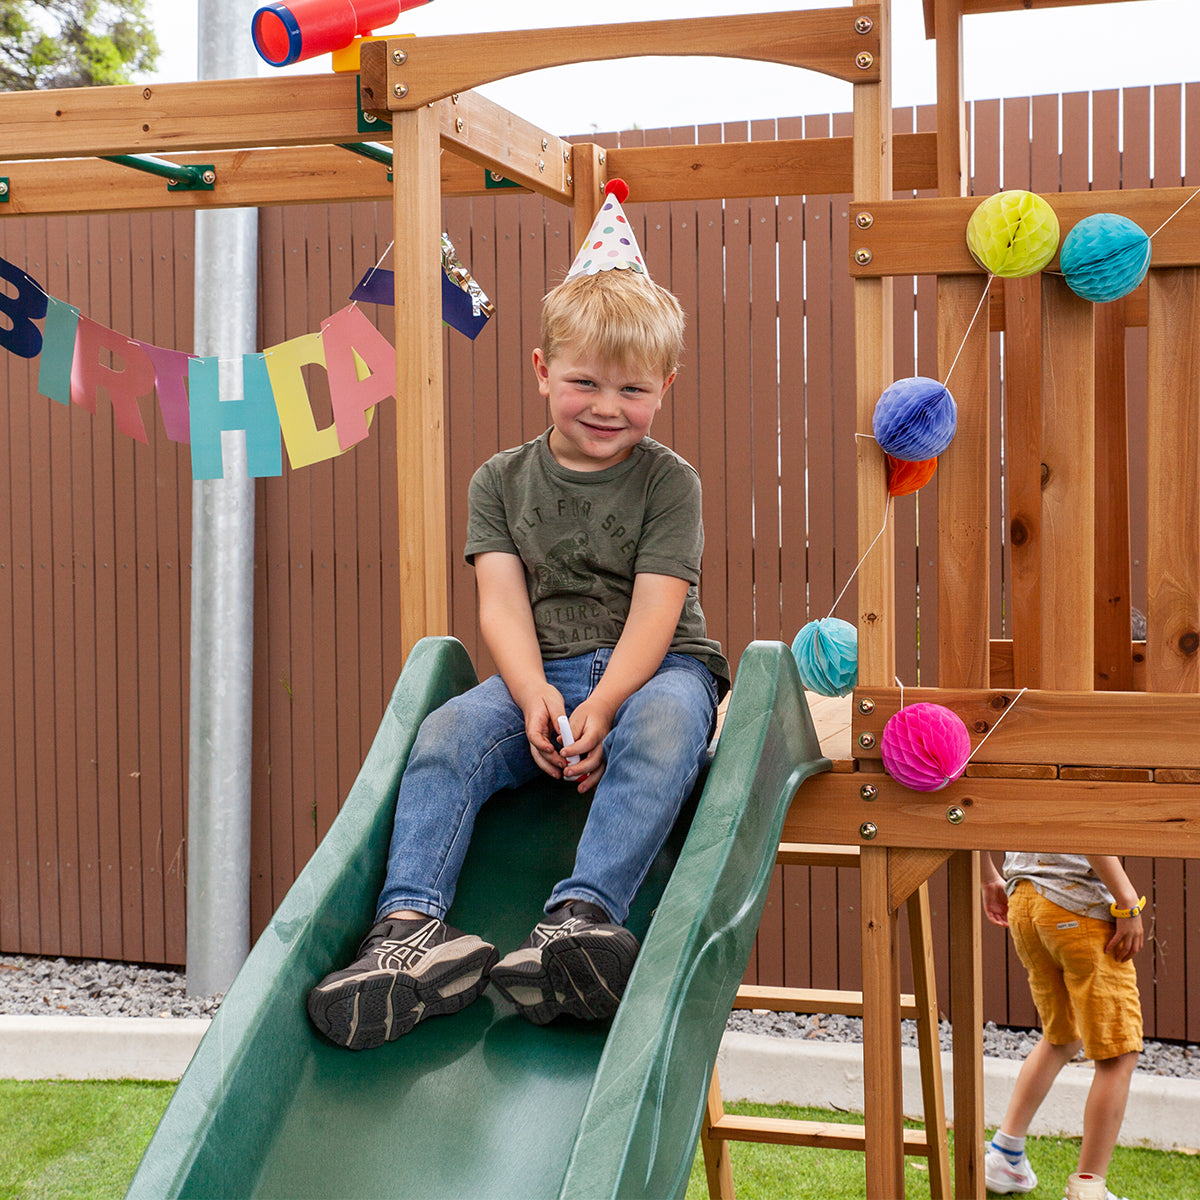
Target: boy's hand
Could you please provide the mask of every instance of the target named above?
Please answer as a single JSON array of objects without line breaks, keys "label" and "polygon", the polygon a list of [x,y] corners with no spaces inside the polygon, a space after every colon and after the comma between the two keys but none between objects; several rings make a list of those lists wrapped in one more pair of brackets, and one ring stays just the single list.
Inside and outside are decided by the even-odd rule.
[{"label": "boy's hand", "polygon": [[570,723],[575,740],[570,751],[571,755],[580,755],[579,762],[567,765],[562,773],[565,780],[578,783],[577,789],[581,794],[591,790],[598,784],[604,770],[603,742],[612,726],[614,714],[593,694],[576,708],[570,716]]},{"label": "boy's hand", "polygon": [[1144,945],[1144,932],[1141,914],[1136,917],[1124,918],[1116,918],[1116,931],[1104,949],[1118,962],[1123,962],[1132,958]]},{"label": "boy's hand", "polygon": [[525,718],[525,730],[532,758],[541,770],[555,779],[561,778],[566,761],[558,749],[557,716],[565,711],[565,705],[560,692],[548,683],[544,683],[523,700],[522,707]]},{"label": "boy's hand", "polygon": [[1007,916],[1008,898],[1002,878],[984,880],[981,886],[981,895],[984,914],[990,922],[998,926],[1007,927],[1009,923]]}]

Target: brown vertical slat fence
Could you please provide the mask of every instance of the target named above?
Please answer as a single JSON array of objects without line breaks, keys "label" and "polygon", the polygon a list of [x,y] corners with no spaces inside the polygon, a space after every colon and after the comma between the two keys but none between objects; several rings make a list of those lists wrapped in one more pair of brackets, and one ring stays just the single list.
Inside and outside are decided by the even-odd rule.
[{"label": "brown vertical slat fence", "polygon": [[[187,448],[170,443],[146,402],[147,446],[120,435],[104,402],[94,416],[38,396],[35,363],[0,355],[0,498],[0,950],[171,963],[184,961],[191,472]],[[704,481],[706,535],[701,594],[711,627],[734,661],[752,638],[790,639],[809,618],[854,614],[856,561],[853,304],[847,261],[846,195],[638,204],[626,205],[655,278],[679,294],[689,317],[684,364],[654,431],[698,466]],[[261,930],[334,817],[364,756],[400,667],[395,420],[390,400],[376,412],[369,439],[338,458],[257,484],[252,918]],[[533,196],[503,191],[444,201],[444,229],[499,311],[476,342],[445,333],[451,626],[484,672],[492,669],[476,631],[473,574],[461,559],[469,475],[491,453],[540,433],[546,413],[529,374],[541,296],[566,273],[575,243],[570,210]],[[1042,192],[1200,183],[1200,85],[974,103],[974,194],[1021,186]],[[163,214],[0,221],[0,253],[98,322],[160,347],[191,349],[193,269],[191,217]],[[260,215],[260,345],[266,348],[317,330],[390,244],[389,205],[265,208]],[[860,985],[858,872],[789,866],[776,870],[749,976],[757,982],[844,989]],[[1137,858],[1130,870],[1155,902],[1155,943],[1138,964],[1149,1032],[1159,1037],[1200,1039],[1200,867],[1189,861]],[[936,683],[936,480],[895,504],[897,666],[904,683]],[[1146,329],[1126,331],[1133,604],[1146,607]],[[848,135],[845,114],[599,135],[605,147]],[[937,374],[933,279],[896,280],[896,375]],[[1000,931],[985,926],[986,1016],[1002,1023],[1034,1024],[1024,973]],[[1004,468],[1004,332],[993,331],[993,527],[1006,530],[1011,508]],[[992,565],[993,638],[1010,637],[1014,599],[1007,536]],[[941,871],[931,881],[939,988],[947,998],[946,881]],[[306,371],[319,427],[332,419],[322,371]],[[932,130],[933,108],[897,111],[896,132]],[[390,340],[392,311],[365,307]]]}]

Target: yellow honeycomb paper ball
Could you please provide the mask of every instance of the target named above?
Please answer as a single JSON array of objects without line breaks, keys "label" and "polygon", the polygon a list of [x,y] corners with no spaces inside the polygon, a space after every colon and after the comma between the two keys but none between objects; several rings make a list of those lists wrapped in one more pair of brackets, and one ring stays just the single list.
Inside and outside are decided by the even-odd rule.
[{"label": "yellow honeycomb paper ball", "polygon": [[973,212],[967,227],[967,246],[974,260],[991,274],[1005,278],[1018,278],[1032,275],[1043,269],[1053,258],[1059,243],[1059,226],[1055,212],[1046,200],[1029,191],[1010,190],[998,193],[982,201]]}]

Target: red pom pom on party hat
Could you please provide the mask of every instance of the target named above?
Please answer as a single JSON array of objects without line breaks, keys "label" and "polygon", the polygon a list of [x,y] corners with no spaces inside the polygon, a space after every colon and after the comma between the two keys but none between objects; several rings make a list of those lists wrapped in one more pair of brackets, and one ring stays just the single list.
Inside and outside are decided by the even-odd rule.
[{"label": "red pom pom on party hat", "polygon": [[629,196],[629,188],[626,182],[620,178],[613,178],[606,183],[605,191],[605,195],[612,195],[616,197],[617,202],[623,204]]}]

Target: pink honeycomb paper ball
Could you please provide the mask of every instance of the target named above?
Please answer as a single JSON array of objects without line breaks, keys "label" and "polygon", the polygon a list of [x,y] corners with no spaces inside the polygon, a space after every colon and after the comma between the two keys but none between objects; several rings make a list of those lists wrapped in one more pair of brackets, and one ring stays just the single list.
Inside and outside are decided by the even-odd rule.
[{"label": "pink honeycomb paper ball", "polygon": [[971,753],[970,737],[961,718],[944,706],[923,702],[903,707],[886,722],[881,741],[881,753],[884,766],[891,776],[906,787],[920,791],[938,791],[962,774]]}]

